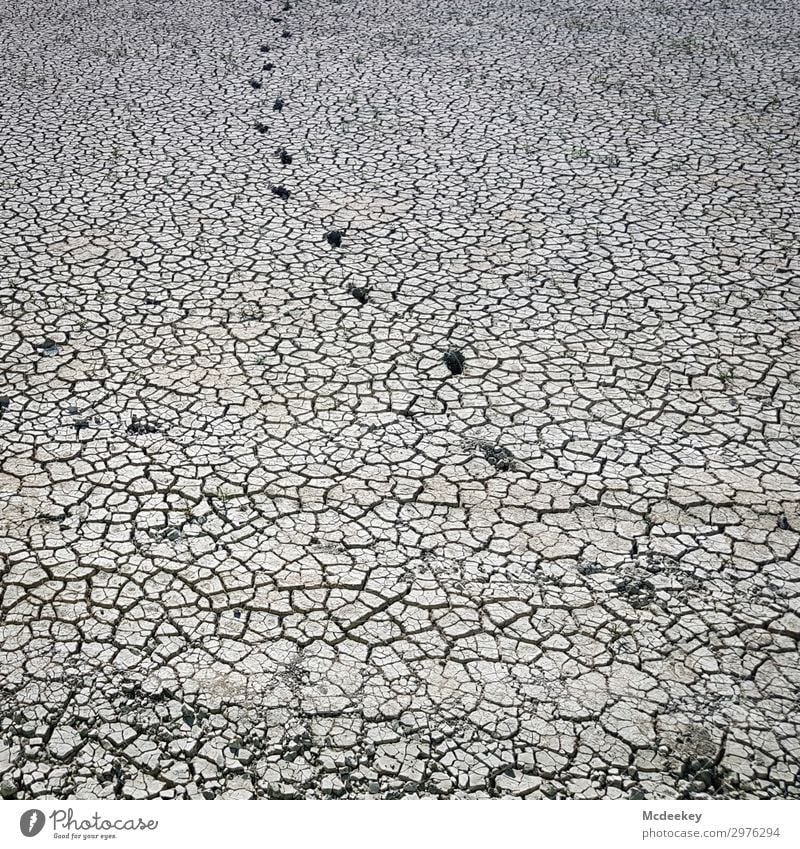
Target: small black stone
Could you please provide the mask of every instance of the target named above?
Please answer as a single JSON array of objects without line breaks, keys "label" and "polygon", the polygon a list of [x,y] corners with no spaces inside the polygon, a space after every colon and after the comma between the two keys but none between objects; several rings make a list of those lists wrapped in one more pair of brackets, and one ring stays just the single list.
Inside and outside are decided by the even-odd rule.
[{"label": "small black stone", "polygon": [[255,130],[262,134],[266,134],[268,131],[268,126],[262,122],[256,121],[253,126]]},{"label": "small black stone", "polygon": [[779,529],[784,530],[792,530],[791,526],[785,514],[782,514],[778,520],[778,525]]},{"label": "small black stone", "polygon": [[5,799],[16,799],[19,788],[18,784],[10,778],[5,778],[0,784],[0,798]]},{"label": "small black stone", "polygon": [[514,468],[514,456],[510,451],[502,446],[490,444],[481,444],[481,450],[486,460],[498,469],[502,471],[507,471]]},{"label": "small black stone", "polygon": [[281,37],[287,39],[291,37],[291,33],[287,30],[283,30],[282,34],[281,32]]},{"label": "small black stone", "polygon": [[640,609],[645,607],[655,598],[655,587],[649,580],[627,576],[622,578],[617,582],[616,587],[617,592],[626,595],[634,608]]},{"label": "small black stone", "polygon": [[266,71],[270,71],[274,69],[274,64],[270,62],[265,62],[262,67],[262,69]]},{"label": "small black stone", "polygon": [[250,86],[254,89],[260,89],[262,86],[262,82],[259,80],[255,78],[251,78],[249,81]]},{"label": "small black stone", "polygon": [[365,287],[353,287],[350,291],[354,298],[362,305],[366,303],[369,299],[369,290]]},{"label": "small black stone", "polygon": [[284,104],[284,100],[280,97],[275,100],[273,107],[273,111],[282,111]]},{"label": "small black stone", "polygon": [[10,399],[6,396],[2,396],[0,399],[0,411],[3,411],[9,408],[10,404]]},{"label": "small black stone", "polygon": [[269,46],[264,44],[265,45],[261,45],[259,49],[262,54],[264,54],[268,53],[270,49]]},{"label": "small black stone", "polygon": [[325,238],[332,247],[340,248],[343,234],[340,230],[331,230],[325,234]]},{"label": "small black stone", "polygon": [[34,345],[34,348],[44,351],[54,351],[57,347],[56,343],[53,339],[49,337],[45,337],[42,342]]},{"label": "small black stone", "polygon": [[445,364],[453,375],[458,375],[462,373],[464,369],[465,358],[461,352],[454,349],[449,349],[444,355],[443,359]]},{"label": "small black stone", "polygon": [[283,186],[273,186],[271,189],[272,193],[278,197],[284,200],[288,199],[290,195],[289,191]]},{"label": "small black stone", "polygon": [[127,433],[137,435],[150,434],[159,432],[159,428],[156,423],[151,423],[134,415],[130,424],[127,428]]},{"label": "small black stone", "polygon": [[287,152],[285,148],[280,148],[278,151],[278,156],[279,154],[281,164],[285,165],[292,164],[293,159],[291,155]]}]

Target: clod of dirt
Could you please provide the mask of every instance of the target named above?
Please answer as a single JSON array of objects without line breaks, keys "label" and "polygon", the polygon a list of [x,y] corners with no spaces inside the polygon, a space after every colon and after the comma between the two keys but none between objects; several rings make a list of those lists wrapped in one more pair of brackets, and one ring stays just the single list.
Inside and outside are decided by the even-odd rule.
[{"label": "clod of dirt", "polygon": [[273,70],[275,66],[274,65],[273,63],[269,62],[265,62],[262,67],[262,70],[269,71]]},{"label": "clod of dirt", "polygon": [[157,424],[153,423],[134,415],[130,424],[126,430],[130,434],[138,435],[151,434],[159,432],[159,428]]},{"label": "clod of dirt", "polygon": [[515,470],[515,457],[507,448],[489,441],[480,439],[475,440],[469,439],[464,441],[468,450],[477,450],[481,452],[486,461],[501,471]]},{"label": "clod of dirt", "polygon": [[277,151],[279,156],[281,164],[286,165],[292,164],[293,159],[291,155],[287,152],[285,148],[281,148]]},{"label": "clod of dirt", "polygon": [[270,49],[268,45],[264,44],[262,45],[261,45],[259,49],[262,54],[264,54],[268,53]]},{"label": "clod of dirt", "polygon": [[256,121],[253,126],[258,132],[262,134],[266,134],[269,129],[267,125],[260,121]]},{"label": "clod of dirt", "polygon": [[271,189],[272,193],[283,200],[287,200],[290,195],[289,191],[283,186],[279,185],[280,186],[273,186]]},{"label": "clod of dirt", "polygon": [[513,468],[514,464],[514,456],[510,451],[502,446],[490,444],[481,444],[481,450],[485,459],[498,470],[507,471]]},{"label": "clod of dirt", "polygon": [[450,349],[443,355],[443,361],[453,375],[458,375],[462,373],[464,369],[465,357],[460,351],[454,349]]},{"label": "clod of dirt", "polygon": [[275,100],[273,107],[273,111],[282,111],[284,104],[284,100],[280,97]]},{"label": "clod of dirt", "polygon": [[620,579],[616,585],[616,590],[621,594],[627,596],[629,602],[634,608],[639,609],[647,606],[655,598],[655,586],[649,580],[626,576]]},{"label": "clod of dirt", "polygon": [[363,305],[369,300],[369,289],[365,287],[352,287],[350,292],[353,296],[359,303]]},{"label": "clod of dirt", "polygon": [[45,337],[41,343],[37,343],[33,345],[34,349],[44,356],[54,356],[58,354],[59,350],[58,344],[51,337]]}]

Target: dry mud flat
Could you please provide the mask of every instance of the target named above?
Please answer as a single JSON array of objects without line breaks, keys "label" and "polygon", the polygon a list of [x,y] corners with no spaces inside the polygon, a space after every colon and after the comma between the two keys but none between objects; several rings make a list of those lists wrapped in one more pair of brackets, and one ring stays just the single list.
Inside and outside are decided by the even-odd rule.
[{"label": "dry mud flat", "polygon": [[0,439],[0,787],[3,797],[195,798],[473,796],[613,798],[798,797],[800,666],[798,276],[797,192],[800,61],[797,4],[787,2],[416,2],[22,2],[2,10],[0,135],[2,364]]}]

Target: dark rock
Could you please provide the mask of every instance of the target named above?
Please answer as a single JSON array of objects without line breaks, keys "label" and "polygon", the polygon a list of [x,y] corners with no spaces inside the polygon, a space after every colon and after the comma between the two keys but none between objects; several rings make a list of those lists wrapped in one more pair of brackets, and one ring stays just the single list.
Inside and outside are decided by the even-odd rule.
[{"label": "dark rock", "polygon": [[289,191],[283,186],[279,185],[280,186],[272,186],[271,189],[272,193],[283,200],[287,200],[290,195]]},{"label": "dark rock", "polygon": [[273,70],[275,66],[274,65],[273,63],[269,62],[265,62],[262,67],[262,70],[269,71]]},{"label": "dark rock", "polygon": [[284,104],[284,100],[280,97],[275,100],[273,107],[273,111],[282,111]]},{"label": "dark rock", "polygon": [[443,359],[451,374],[456,375],[463,373],[465,360],[464,356],[460,351],[453,349],[449,349],[444,355]]},{"label": "dark rock", "polygon": [[362,305],[366,303],[369,299],[369,289],[365,287],[351,287],[350,292],[357,301]]},{"label": "dark rock", "polygon": [[283,30],[282,34],[281,32],[281,37],[287,39],[291,37],[291,32],[287,30]]},{"label": "dark rock", "polygon": [[134,415],[130,424],[127,429],[127,433],[137,435],[150,434],[159,432],[158,424],[149,422]]},{"label": "dark rock", "polygon": [[341,247],[343,232],[338,230],[332,230],[327,232],[324,237],[331,246],[337,248]]},{"label": "dark rock", "polygon": [[486,460],[496,468],[502,471],[506,471],[513,468],[515,458],[509,450],[501,446],[488,443],[481,444],[481,450]]},{"label": "dark rock", "polygon": [[15,781],[9,778],[5,778],[0,784],[0,798],[7,799],[15,799],[19,790],[19,788]]},{"label": "dark rock", "polygon": [[292,164],[293,159],[291,155],[287,152],[285,148],[281,148],[277,151],[279,156],[281,164],[285,165]]},{"label": "dark rock", "polygon": [[162,540],[174,542],[181,538],[181,532],[179,528],[172,526],[167,526],[166,528],[162,529],[160,535]]},{"label": "dark rock", "polygon": [[782,530],[793,530],[785,514],[782,514],[778,520],[778,528]]},{"label": "dark rock", "polygon": [[694,783],[695,792],[715,791],[722,788],[724,781],[723,771],[714,759],[704,756],[694,758],[687,758],[684,762],[681,770],[680,777]]},{"label": "dark rock", "polygon": [[249,81],[250,86],[254,89],[260,89],[262,86],[262,82],[259,80],[255,78],[251,78]]},{"label": "dark rock", "polygon": [[264,44],[262,45],[261,45],[259,49],[262,54],[264,54],[268,53],[270,49],[268,45]]},{"label": "dark rock", "polygon": [[634,608],[639,609],[647,606],[655,597],[655,587],[649,580],[633,577],[623,577],[617,582],[616,587],[617,592],[628,597],[629,602]]},{"label": "dark rock", "polygon": [[260,121],[256,121],[253,126],[259,133],[263,134],[267,133],[269,129],[267,125]]}]

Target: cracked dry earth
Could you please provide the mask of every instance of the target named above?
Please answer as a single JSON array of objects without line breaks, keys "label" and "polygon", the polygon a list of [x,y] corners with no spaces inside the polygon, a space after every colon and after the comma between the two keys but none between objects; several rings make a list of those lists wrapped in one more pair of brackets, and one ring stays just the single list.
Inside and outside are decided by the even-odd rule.
[{"label": "cracked dry earth", "polygon": [[799,797],[800,571],[798,218],[799,10],[787,2],[530,2],[526,0],[304,0],[281,2],[19,2],[2,10],[2,392],[0,430],[0,789],[6,798],[546,797],[611,798]]}]

